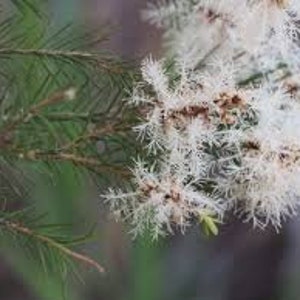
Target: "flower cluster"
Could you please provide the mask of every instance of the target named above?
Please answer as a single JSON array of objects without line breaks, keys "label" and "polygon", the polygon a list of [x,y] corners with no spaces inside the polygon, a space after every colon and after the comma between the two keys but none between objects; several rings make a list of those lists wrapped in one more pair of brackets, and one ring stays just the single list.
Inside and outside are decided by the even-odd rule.
[{"label": "flower cluster", "polygon": [[117,218],[124,216],[129,217],[133,227],[132,231],[134,235],[140,234],[149,229],[152,236],[155,238],[165,233],[166,229],[172,233],[172,225],[177,224],[183,231],[193,217],[201,218],[203,216],[209,214],[221,213],[221,207],[217,201],[212,202],[210,198],[204,193],[198,190],[195,185],[196,181],[189,180],[186,173],[181,171],[171,170],[169,165],[161,164],[157,173],[153,165],[148,171],[142,162],[137,162],[134,172],[133,170],[135,191],[126,193],[119,191],[110,190],[106,197],[110,200],[112,210]]},{"label": "flower cluster", "polygon": [[208,61],[207,56],[217,56],[223,59],[233,58],[249,68],[249,64],[261,67],[266,64],[266,68],[272,63],[278,63],[283,57],[289,65],[299,67],[299,62],[297,56],[297,48],[294,42],[298,37],[299,33],[297,26],[297,17],[300,11],[300,2],[296,0],[201,0],[192,1],[175,0],[156,6],[152,4],[143,16],[152,23],[164,28],[169,48],[180,64],[193,68],[204,60]]},{"label": "flower cluster", "polygon": [[134,129],[145,143],[155,162],[148,169],[145,163],[137,162],[133,174],[133,188],[126,192],[110,190],[105,196],[115,214],[132,222],[135,235],[150,229],[154,237],[172,231],[174,226],[184,231],[193,219],[202,220],[213,215],[214,220],[222,221],[224,213],[232,209],[261,228],[271,223],[278,229],[284,218],[295,213],[300,200],[300,111],[299,92],[300,82],[296,75],[299,68],[296,54],[298,37],[297,18],[300,8],[299,1],[287,0],[175,0],[151,6],[143,15],[154,24],[164,28],[168,49],[174,60],[173,66],[166,69],[166,63],[148,58],[143,61],[141,71],[143,80],[136,85],[129,103],[141,107],[143,121]]}]

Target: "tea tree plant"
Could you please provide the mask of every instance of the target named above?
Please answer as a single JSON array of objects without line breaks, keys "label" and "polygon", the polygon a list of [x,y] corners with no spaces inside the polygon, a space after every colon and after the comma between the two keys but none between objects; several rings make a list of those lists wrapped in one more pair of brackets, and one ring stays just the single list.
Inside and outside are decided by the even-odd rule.
[{"label": "tea tree plant", "polygon": [[135,87],[130,100],[131,105],[143,108],[143,120],[135,129],[140,137],[146,144],[149,152],[157,156],[154,162],[138,161],[133,172],[133,187],[121,191],[112,189],[104,196],[118,216],[131,220],[134,234],[141,234],[147,230],[151,231],[153,238],[172,232],[176,227],[183,231],[195,220],[206,220],[205,226],[216,232],[217,223],[223,222],[227,212],[233,210],[244,219],[264,229],[269,223],[278,230],[285,218],[295,214],[299,205],[300,189],[299,157],[300,145],[299,117],[300,112],[299,95],[299,79],[296,75],[299,71],[299,1],[246,0],[218,1],[177,1],[152,2],[143,14],[146,19],[165,31],[166,55],[162,60],[145,59],[141,68],[142,79]]}]

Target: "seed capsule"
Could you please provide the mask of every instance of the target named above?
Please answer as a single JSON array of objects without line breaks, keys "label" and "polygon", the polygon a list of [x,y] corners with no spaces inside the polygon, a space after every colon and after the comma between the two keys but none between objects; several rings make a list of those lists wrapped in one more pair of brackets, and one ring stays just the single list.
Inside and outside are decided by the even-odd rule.
[{"label": "seed capsule", "polygon": [[273,0],[279,8],[283,9],[287,7],[289,4],[289,0]]}]

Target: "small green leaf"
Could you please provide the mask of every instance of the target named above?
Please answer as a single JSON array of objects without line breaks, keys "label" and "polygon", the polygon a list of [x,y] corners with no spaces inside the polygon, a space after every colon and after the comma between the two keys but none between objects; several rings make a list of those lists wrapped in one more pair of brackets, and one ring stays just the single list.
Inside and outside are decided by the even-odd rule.
[{"label": "small green leaf", "polygon": [[206,236],[212,235],[211,234],[215,236],[218,235],[219,231],[218,226],[215,224],[219,223],[219,220],[213,216],[208,213],[205,212],[205,213],[199,215],[199,223],[202,224],[202,228]]}]

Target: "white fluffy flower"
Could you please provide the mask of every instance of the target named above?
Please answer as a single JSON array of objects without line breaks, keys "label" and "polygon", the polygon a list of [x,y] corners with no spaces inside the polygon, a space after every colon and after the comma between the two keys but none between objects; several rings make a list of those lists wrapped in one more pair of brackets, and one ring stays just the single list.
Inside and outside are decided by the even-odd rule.
[{"label": "white fluffy flower", "polygon": [[143,61],[141,70],[142,80],[134,88],[130,103],[139,106],[141,121],[134,129],[147,145],[151,158],[156,157],[156,164],[149,170],[139,162],[133,173],[133,188],[127,192],[111,190],[105,197],[110,203],[114,212],[132,223],[134,233],[138,234],[150,229],[153,237],[171,231],[174,225],[184,230],[192,219],[208,212],[219,217],[234,207],[247,219],[262,227],[270,223],[278,228],[285,217],[295,213],[300,201],[300,105],[299,98],[300,82],[298,77],[300,66],[299,49],[297,43],[299,36],[297,21],[300,15],[300,0],[171,0],[161,2],[157,5],[150,5],[144,16],[151,22],[164,29],[169,54],[173,59],[174,65],[166,71],[164,60],[156,61],[150,58]]},{"label": "white fluffy flower", "polygon": [[171,172],[169,168],[161,169],[159,173],[155,172],[155,166],[148,171],[141,162],[138,162],[134,171],[134,192],[123,193],[111,190],[104,197],[107,201],[111,203],[112,209],[118,216],[128,220],[132,223],[134,235],[140,234],[149,229],[153,238],[157,238],[160,235],[173,231],[173,226],[178,227],[183,233],[193,217],[199,218],[203,214],[209,212],[215,215],[222,214],[218,201],[213,199],[193,186],[194,182],[185,177],[184,173]]},{"label": "white fluffy flower", "polygon": [[272,36],[276,37],[271,42],[277,41],[276,47],[284,49],[289,44],[289,40],[292,40],[297,30],[294,24],[291,16],[292,4],[289,4],[289,1],[262,0],[260,1],[248,1],[250,2],[247,9],[246,16],[243,21],[239,26],[237,30],[240,38],[241,38],[241,46],[247,50],[254,51],[260,48],[260,46],[268,41]]},{"label": "white fluffy flower", "polygon": [[[149,148],[152,152],[155,148],[164,149],[168,151],[176,149],[188,153],[192,152],[197,156],[203,149],[202,145],[214,138],[217,129],[220,125],[227,126],[240,126],[240,119],[247,109],[247,104],[253,95],[247,91],[236,87],[234,72],[234,68],[231,64],[221,65],[223,64],[212,65],[210,72],[202,73],[198,73],[194,71],[178,74],[178,79],[172,84],[172,88],[166,84],[164,68],[160,67],[155,69],[155,73],[153,67],[156,63],[151,60],[146,60],[143,64],[142,70],[143,76],[148,85],[143,87],[140,83],[140,98],[145,97],[144,103],[146,103],[148,107],[144,116],[145,122],[138,125],[135,129],[142,137],[147,139],[149,143]],[[151,88],[153,91],[152,98],[145,96],[145,90]]]},{"label": "white fluffy flower", "polygon": [[238,155],[238,163],[233,163],[229,166],[225,177],[217,179],[218,190],[221,194],[225,195],[229,205],[237,204],[243,213],[246,213],[248,219],[253,220],[255,225],[263,226],[271,223],[276,227],[280,227],[282,221],[285,217],[295,213],[299,205],[300,193],[300,108],[299,104],[282,92],[270,93],[264,92],[260,98],[254,99],[252,109],[256,111],[257,124],[244,131],[240,137],[240,149]]},{"label": "white fluffy flower", "polygon": [[226,58],[243,56],[249,59],[266,57],[273,58],[266,61],[271,64],[283,58],[292,64],[299,63],[297,53],[299,49],[294,42],[299,34],[297,22],[300,16],[300,5],[298,0],[202,0],[194,1],[176,0],[178,1],[162,2],[156,6],[152,5],[144,15],[152,22],[165,28],[165,35],[168,47],[179,63],[189,68],[194,68],[205,59],[207,61],[208,57],[215,56]]}]

